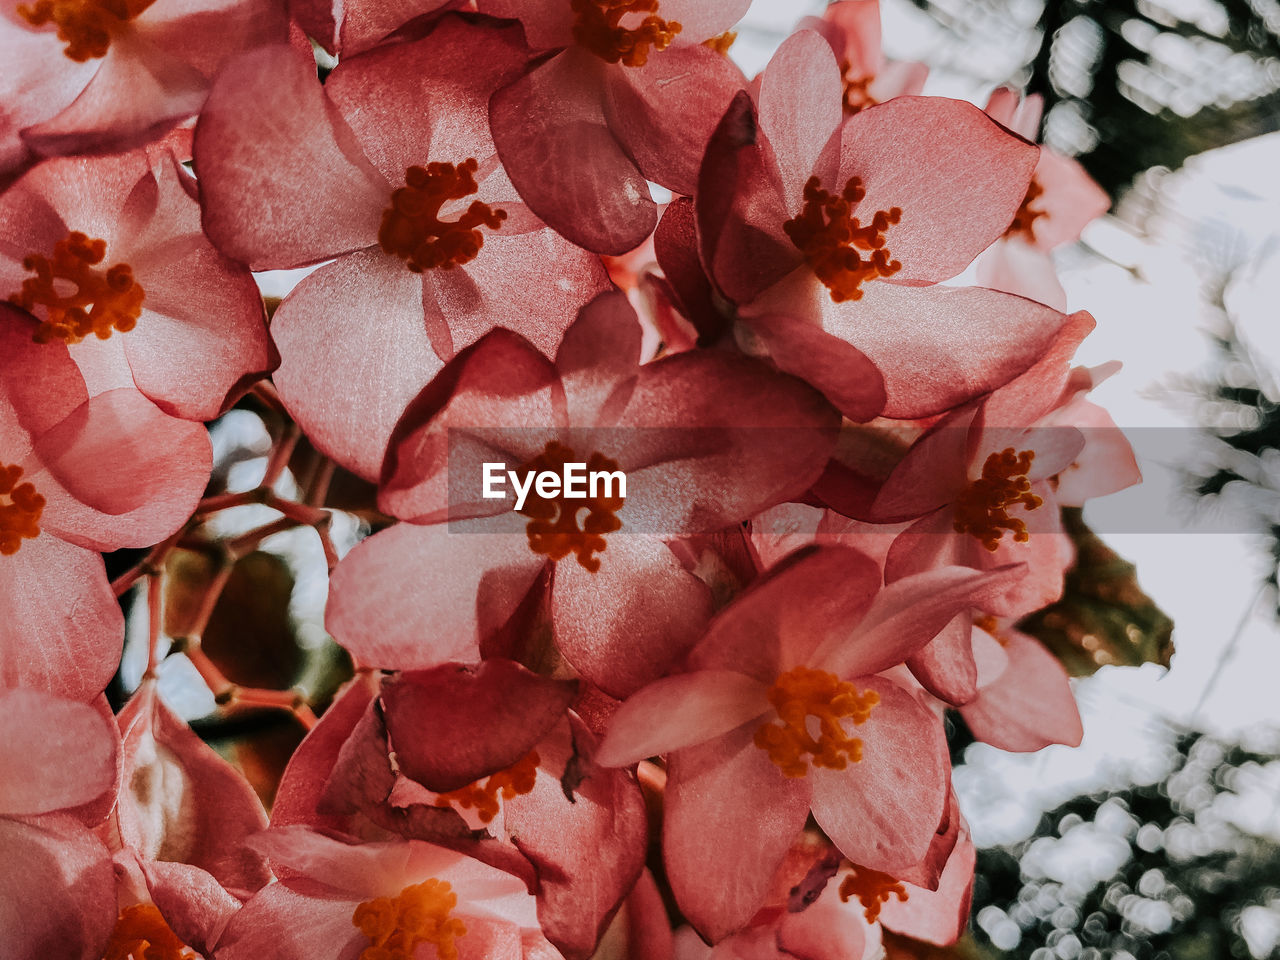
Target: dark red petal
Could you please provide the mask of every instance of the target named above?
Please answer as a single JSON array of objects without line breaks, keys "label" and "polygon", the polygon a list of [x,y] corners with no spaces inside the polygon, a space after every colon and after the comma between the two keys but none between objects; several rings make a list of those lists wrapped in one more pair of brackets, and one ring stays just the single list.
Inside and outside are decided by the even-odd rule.
[{"label": "dark red petal", "polygon": [[610,129],[604,112],[603,61],[574,46],[535,68],[494,95],[490,112],[491,131],[502,161],[521,198],[544,221],[568,239],[594,252],[618,256],[638,246],[655,228],[658,212],[643,175]]},{"label": "dark red petal", "polygon": [[521,760],[561,718],[577,692],[575,683],[542,677],[511,661],[494,659],[473,666],[447,664],[428,670],[405,673],[383,685],[382,700],[388,730],[402,772],[434,792],[445,792],[458,789]]}]

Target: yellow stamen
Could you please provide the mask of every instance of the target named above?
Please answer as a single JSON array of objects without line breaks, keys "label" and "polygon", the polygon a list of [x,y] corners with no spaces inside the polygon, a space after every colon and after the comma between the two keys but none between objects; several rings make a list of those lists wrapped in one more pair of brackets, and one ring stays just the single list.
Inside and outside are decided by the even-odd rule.
[{"label": "yellow stamen", "polygon": [[106,947],[103,960],[197,960],[196,955],[171,931],[161,913],[152,903],[130,905],[121,911]]},{"label": "yellow stamen", "polygon": [[457,898],[448,882],[432,878],[422,883],[406,887],[396,897],[384,897],[361,903],[354,912],[352,922],[371,943],[358,954],[358,960],[414,960],[418,946],[425,943],[435,944],[437,960],[458,960],[458,950],[454,941],[466,933],[465,924],[448,914],[457,906]]},{"label": "yellow stamen", "polygon": [[[605,496],[607,485],[598,496],[589,496],[583,499],[566,499],[563,492],[551,498],[542,498],[532,486],[521,513],[531,518],[526,528],[530,549],[557,562],[573,552],[582,567],[592,573],[598,571],[601,561],[594,555],[607,549],[604,534],[616,531],[623,525],[615,514],[624,504],[623,496]],[[552,440],[546,445],[544,452],[520,468],[521,477],[530,472],[548,471],[563,475],[563,467],[568,462],[580,463],[572,449]],[[587,473],[618,471],[618,463],[595,451],[586,462]],[[584,509],[589,511],[580,526],[578,520],[578,512]]]},{"label": "yellow stamen", "polygon": [[[870,690],[860,694],[852,684],[830,673],[799,666],[780,676],[767,695],[778,716],[778,722],[765,723],[755,732],[754,741],[789,778],[805,777],[810,762],[816,767],[844,770],[849,762],[859,762],[862,757],[862,740],[847,735],[840,721],[849,718],[856,726],[864,723],[879,700],[878,693]],[[819,733],[817,737],[810,735],[809,717],[816,717]]]},{"label": "yellow stamen", "polygon": [[10,556],[17,553],[23,539],[34,539],[40,535],[39,521],[46,501],[30,482],[18,483],[23,473],[22,467],[0,464],[0,555]]},{"label": "yellow stamen", "polygon": [[847,902],[853,897],[857,897],[864,909],[864,916],[869,923],[874,923],[879,918],[883,903],[888,902],[891,896],[896,896],[899,902],[905,902],[909,899],[908,894],[903,885],[888,874],[855,865],[852,873],[845,876],[840,885],[838,892],[842,902]]},{"label": "yellow stamen", "polygon": [[[78,343],[91,334],[105,341],[114,331],[125,332],[134,329],[141,313],[144,291],[133,278],[132,268],[127,263],[119,263],[105,270],[96,267],[106,258],[106,242],[75,230],[55,244],[52,259],[36,252],[29,254],[23,260],[24,269],[35,272],[35,276],[24,279],[21,290],[9,296],[9,301],[34,314],[43,306],[46,316],[33,337],[36,343],[47,343],[58,338],[69,344]],[[72,293],[58,293],[55,284],[75,286]]]},{"label": "yellow stamen", "polygon": [[[804,188],[804,205],[800,214],[784,223],[783,228],[794,244],[803,254],[817,276],[828,288],[834,303],[861,299],[863,282],[893,275],[901,269],[901,262],[892,259],[884,235],[888,227],[900,221],[902,210],[897,207],[875,212],[870,224],[864,228],[851,212],[866,194],[859,177],[851,177],[839,197],[822,189],[819,178],[811,176]],[[864,260],[859,250],[870,253]]]},{"label": "yellow stamen", "polygon": [[479,819],[486,824],[492,821],[499,811],[499,798],[509,800],[516,796],[530,793],[535,787],[537,769],[540,759],[536,751],[532,751],[510,768],[491,774],[482,785],[479,780],[467,786],[437,796],[435,807],[455,806],[464,809],[476,809]]},{"label": "yellow stamen", "polygon": [[1034,452],[1029,450],[1016,452],[1010,447],[999,453],[992,453],[984,463],[981,477],[973,482],[961,493],[956,502],[954,528],[959,533],[971,533],[981,541],[988,551],[996,551],[1005,531],[1013,531],[1015,542],[1028,542],[1030,537],[1024,520],[1010,517],[1008,510],[1020,504],[1030,510],[1040,507],[1044,500],[1030,492],[1031,484],[1027,476],[1034,458]]},{"label": "yellow stamen", "polygon": [[73,61],[82,62],[105,56],[115,35],[150,6],[155,0],[38,0],[34,5],[19,4],[16,12],[33,27],[56,24],[58,38],[66,44],[64,55]]},{"label": "yellow stamen", "polygon": [[484,244],[484,237],[478,228],[482,225],[497,230],[508,215],[504,211],[491,209],[489,205],[476,199],[456,221],[440,220],[440,209],[446,202],[478,193],[478,187],[474,177],[479,165],[473,157],[459,165],[448,163],[430,163],[427,167],[413,166],[406,169],[406,186],[393,191],[390,206],[384,211],[379,232],[379,243],[383,251],[406,260],[408,268],[414,272],[437,268],[448,269],[473,261]]},{"label": "yellow stamen", "polygon": [[[655,51],[665,50],[682,28],[679,22],[662,20],[656,15],[659,5],[658,0],[569,0],[576,18],[573,28],[573,37],[577,43],[608,63],[621,63],[626,66],[637,67],[646,65],[651,47]],[[623,28],[619,22],[629,14],[648,14],[635,28]]]}]

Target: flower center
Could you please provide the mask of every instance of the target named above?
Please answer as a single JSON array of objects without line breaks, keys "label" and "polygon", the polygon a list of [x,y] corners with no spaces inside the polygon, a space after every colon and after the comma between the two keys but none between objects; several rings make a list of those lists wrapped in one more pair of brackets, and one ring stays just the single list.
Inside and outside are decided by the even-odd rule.
[{"label": "flower center", "polygon": [[[804,205],[799,215],[783,223],[783,228],[797,248],[801,251],[819,279],[828,287],[832,300],[837,303],[862,298],[861,284],[869,280],[890,276],[901,269],[901,262],[890,259],[891,254],[886,245],[885,230],[900,221],[901,209],[897,207],[875,213],[869,226],[862,226],[858,218],[852,216],[852,209],[866,194],[859,178],[851,177],[839,197],[822,189],[819,178],[811,176],[804,188]],[[859,251],[869,253],[865,259]]]},{"label": "flower center", "polygon": [[0,555],[10,556],[17,553],[24,538],[33,539],[40,535],[39,521],[46,501],[30,482],[18,483],[23,471],[21,467],[0,465]]},{"label": "flower center", "polygon": [[24,279],[21,290],[9,296],[10,302],[32,313],[39,307],[45,307],[45,318],[33,336],[36,343],[47,343],[57,338],[69,344],[78,343],[91,334],[105,341],[115,331],[126,332],[134,328],[141,313],[144,292],[134,279],[131,266],[123,262],[104,270],[97,266],[105,259],[106,243],[76,230],[55,244],[52,259],[36,252],[23,259],[23,268],[34,272],[36,276]]},{"label": "flower center", "polygon": [[[858,726],[865,722],[880,699],[875,691],[858,692],[852,683],[840,680],[835,674],[799,666],[781,675],[766,696],[778,714],[778,721],[764,724],[755,732],[754,741],[788,777],[796,778],[806,776],[809,761],[816,767],[844,770],[849,762],[860,762],[862,755],[862,740],[847,735],[840,721],[846,718]],[[810,733],[810,717],[815,718],[817,737]]]},{"label": "flower center", "polygon": [[1046,215],[1047,211],[1031,207],[1043,194],[1043,189],[1040,183],[1033,178],[1029,185],[1027,193],[1006,232],[1007,236],[1021,235],[1029,241],[1033,239],[1033,226],[1036,220]]},{"label": "flower center", "polygon": [[[683,27],[679,22],[662,20],[656,14],[659,5],[658,0],[569,0],[576,18],[573,28],[573,37],[577,43],[608,63],[620,63],[632,67],[644,66],[647,62],[650,50],[661,51],[667,48]],[[647,14],[635,28],[621,27],[620,22],[626,15],[633,14]]]},{"label": "flower center", "polygon": [[474,175],[479,166],[474,158],[469,158],[460,165],[448,163],[430,163],[427,167],[413,166],[406,170],[406,185],[392,192],[391,205],[384,211],[379,231],[379,242],[383,252],[401,257],[413,273],[435,268],[449,269],[473,260],[483,245],[484,237],[477,228],[482,225],[498,230],[508,214],[476,199],[456,221],[440,220],[440,208],[447,202],[477,193],[478,189]]},{"label": "flower center", "polygon": [[[612,483],[598,483],[593,479],[584,498],[566,499],[564,491],[545,499],[532,486],[520,513],[531,518],[526,528],[529,545],[534,552],[558,561],[573,552],[582,567],[594,574],[600,568],[600,560],[594,555],[605,550],[607,544],[604,535],[619,530],[622,524],[615,514],[623,506],[624,496],[615,495]],[[520,468],[521,474],[548,472],[562,473],[565,463],[580,463],[572,449],[552,440],[546,446],[544,452]],[[618,463],[595,451],[585,463],[588,475],[599,472],[612,474],[618,471]],[[579,526],[578,513],[585,509],[587,514]]]},{"label": "flower center", "polygon": [[360,904],[353,914],[352,922],[371,943],[361,951],[357,960],[415,960],[417,946],[426,943],[435,944],[437,960],[457,960],[458,951],[454,941],[466,933],[465,924],[449,915],[456,906],[457,898],[448,882],[432,878],[422,883],[405,887],[398,896],[377,898]]},{"label": "flower center", "polygon": [[113,35],[120,33],[124,25],[136,18],[152,4],[155,0],[38,0],[34,5],[20,4],[15,12],[32,26],[39,27],[52,23],[57,25],[57,37],[66,44],[64,55],[74,61],[81,62],[105,56],[108,51]]},{"label": "flower center", "polygon": [[492,821],[499,811],[499,797],[506,800],[529,793],[533,790],[540,758],[536,751],[532,751],[513,766],[490,775],[481,786],[480,780],[459,789],[438,795],[435,803],[437,807],[459,807],[465,809],[475,808],[481,821],[486,824]]},{"label": "flower center", "polygon": [[703,41],[702,45],[723,56],[727,57],[732,46],[736,40],[738,35],[736,31],[727,30],[727,31]]},{"label": "flower center", "polygon": [[879,103],[869,92],[869,87],[874,81],[875,77],[870,75],[858,77],[852,75],[852,66],[849,60],[841,61],[840,68],[844,88],[843,99],[844,112],[850,116]]},{"label": "flower center", "polygon": [[853,872],[844,877],[837,891],[842,902],[847,902],[856,896],[863,907],[866,920],[874,924],[880,915],[882,904],[888,902],[891,896],[896,896],[899,902],[906,902],[909,896],[903,885],[888,874],[876,871],[860,866],[854,865]]},{"label": "flower center", "polygon": [[158,909],[151,903],[140,903],[125,908],[121,911],[106,947],[103,960],[197,960],[196,955],[172,932]]},{"label": "flower center", "polygon": [[1005,531],[1013,531],[1015,542],[1028,542],[1030,537],[1024,520],[1010,517],[1008,509],[1021,504],[1031,511],[1042,505],[1043,499],[1029,491],[1031,484],[1027,476],[1034,458],[1034,452],[1029,450],[1016,452],[1010,447],[999,453],[993,453],[985,461],[981,477],[973,482],[960,494],[955,504],[955,532],[970,533],[977,537],[989,551],[996,551]]}]

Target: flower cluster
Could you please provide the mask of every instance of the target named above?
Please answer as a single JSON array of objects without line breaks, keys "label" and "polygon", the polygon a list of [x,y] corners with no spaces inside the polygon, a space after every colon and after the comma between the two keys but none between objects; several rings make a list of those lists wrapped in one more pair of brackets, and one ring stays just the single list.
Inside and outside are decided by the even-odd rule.
[{"label": "flower cluster", "polygon": [[[999,89],[986,107],[920,94],[926,69],[881,56],[877,0],[841,0],[800,25],[753,80],[728,56],[745,0],[41,0],[0,21],[6,109],[0,120],[0,880],[0,955],[15,960],[410,960],[873,958],[884,930],[940,945],[956,941],[967,920],[975,852],[951,785],[943,716],[957,709],[977,738],[1012,751],[1080,741],[1081,726],[1064,668],[1016,624],[1059,598],[1074,553],[1060,511],[1139,481],[1132,452],[1088,393],[1111,369],[1071,365],[1094,320],[1066,312],[1047,251],[1073,240],[1108,201],[1075,163],[1035,146],[1039,101]],[[326,626],[354,668],[319,720],[300,693],[232,684],[201,641],[236,561],[289,527],[313,528],[330,563]],[[308,729],[264,808],[254,788],[159,698],[157,668],[166,657],[194,664],[225,712],[284,707]],[[236,492],[219,479],[206,426],[237,405],[266,410],[279,425],[261,484]],[[573,462],[626,477],[626,488],[575,500],[540,488],[518,507],[478,495],[484,465],[504,464],[515,478]],[[116,713],[104,693],[121,663],[126,596],[146,614],[147,672]],[[177,550],[201,546],[215,571],[187,610],[166,609]],[[233,539],[210,534],[209,517],[246,503],[274,509],[279,519]],[[356,509],[377,531],[342,556],[329,532],[334,509]],[[269,314],[255,272],[309,268]],[[142,563],[110,582],[101,553],[146,548]]]}]

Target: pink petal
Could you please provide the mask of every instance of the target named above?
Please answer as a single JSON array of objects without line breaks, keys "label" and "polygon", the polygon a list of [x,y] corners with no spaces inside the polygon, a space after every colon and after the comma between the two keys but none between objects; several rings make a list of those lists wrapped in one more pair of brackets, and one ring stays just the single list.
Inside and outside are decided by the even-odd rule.
[{"label": "pink petal", "polygon": [[1078,747],[1083,735],[1081,721],[1065,669],[1037,640],[1015,631],[1009,631],[1005,648],[1009,658],[1008,666],[998,679],[980,690],[976,698],[961,708],[962,715],[976,737],[1002,749],[1019,752],[1033,752],[1055,742]]},{"label": "pink petal", "polygon": [[981,252],[1006,231],[1025,196],[1039,155],[1037,147],[1007,133],[972,104],[936,97],[901,97],[855,114],[844,124],[842,150],[837,184],[823,184],[833,192],[843,188],[848,177],[858,176],[867,192],[854,211],[865,223],[875,211],[901,207],[901,221],[886,230],[887,247],[903,267],[893,282],[936,282],[958,274]]},{"label": "pink petal", "polygon": [[1110,205],[1110,197],[1085,171],[1078,161],[1065,157],[1043,148],[1035,172],[1035,181],[1041,185],[1043,191],[1031,208],[1043,213],[1032,222],[1032,232],[1037,246],[1044,251],[1076,241],[1085,226],[1106,212]]},{"label": "pink petal", "polygon": [[976,850],[966,830],[948,860],[937,890],[933,891],[912,886],[908,890],[908,900],[904,903],[893,897],[882,906],[880,920],[885,928],[917,940],[942,946],[954,944],[966,930],[971,906]]},{"label": "pink petal", "polygon": [[764,752],[753,744],[754,727],[748,724],[723,737],[673,753],[669,759],[664,811],[663,853],[669,879],[680,910],[699,932],[715,943],[743,927],[764,902],[774,873],[804,824],[808,812],[811,786],[806,780],[785,778]]},{"label": "pink petal", "polygon": [[278,827],[298,824],[340,830],[341,819],[321,813],[318,805],[341,749],[377,692],[377,686],[372,674],[359,674],[339,692],[330,706],[292,755],[281,778],[271,810],[271,826]]},{"label": "pink petal", "polygon": [[563,47],[573,42],[572,27],[576,17],[569,5],[558,0],[477,0],[476,5],[480,12],[496,17],[519,20],[528,38],[530,45],[536,50],[545,50],[556,47]]},{"label": "pink petal", "polygon": [[30,689],[0,690],[0,764],[6,775],[0,785],[0,814],[7,816],[28,816],[77,807],[90,802],[113,787],[116,774],[117,736],[108,721],[93,707]]},{"label": "pink petal", "polygon": [[1085,445],[1073,464],[1059,475],[1056,494],[1058,502],[1065,506],[1081,506],[1088,498],[1108,495],[1141,482],[1142,476],[1130,442],[1104,408],[1080,399],[1063,408],[1059,413],[1065,421],[1077,426],[1084,432]]},{"label": "pink petal", "polygon": [[[474,515],[507,510],[506,501],[478,499],[482,462],[504,459],[494,447],[498,442],[517,447],[515,465],[530,460],[554,434],[536,429],[553,424],[552,393],[558,381],[553,365],[520,336],[499,328],[458,354],[406,409],[392,435],[383,466],[379,506],[396,517],[434,523],[467,508]],[[454,503],[450,501],[449,476],[472,477],[477,485],[475,503],[457,503],[464,498],[454,491]]]},{"label": "pink petal", "polygon": [[1023,97],[1017,90],[1007,87],[1000,87],[993,91],[985,108],[988,115],[994,120],[1027,140],[1035,142],[1038,138],[1044,99],[1038,94]]},{"label": "pink petal", "polygon": [[710,588],[682,566],[665,543],[653,536],[627,533],[625,529],[608,537],[606,550],[597,556],[602,565],[594,574],[569,557],[557,563],[553,579],[552,606],[554,633],[558,649],[580,675],[611,696],[624,697],[662,675],[694,645],[712,614],[712,600]]},{"label": "pink petal", "polygon": [[657,885],[650,871],[646,868],[624,904],[628,931],[626,956],[645,957],[655,960],[673,960],[674,945],[671,926]]},{"label": "pink petal", "polygon": [[878,521],[899,521],[917,518],[944,505],[953,503],[969,482],[968,469],[972,454],[973,423],[979,411],[977,404],[971,404],[944,417],[913,443],[881,487],[869,511],[869,516]]},{"label": "pink petal", "polygon": [[456,0],[423,0],[370,3],[359,0],[345,0],[341,5],[340,48],[345,58],[375,46],[378,42],[414,18],[456,5]]},{"label": "pink petal", "polygon": [[[644,176],[680,194],[693,195],[703,154],[712,134],[736,92],[745,87],[745,78],[731,59],[697,44],[676,46],[650,58],[643,67],[607,70],[604,109],[610,130]],[[661,14],[670,19],[666,9],[671,0],[664,0]]]},{"label": "pink petal", "polygon": [[706,636],[690,655],[689,665],[696,669],[726,669],[746,674],[771,685],[782,672],[796,665],[807,663],[814,650],[827,638],[845,639],[864,616],[881,585],[880,568],[862,553],[844,546],[825,545],[799,551],[775,565],[715,618]]},{"label": "pink petal", "polygon": [[[683,28],[676,38],[676,44],[698,44],[731,28],[744,16],[750,5],[751,0],[725,0],[711,5],[700,0],[661,0],[658,15],[667,20],[679,22]],[[656,60],[667,54],[665,52],[655,55]]]},{"label": "pink petal", "polygon": [[448,663],[429,670],[405,673],[383,685],[382,704],[401,771],[435,793],[458,789],[523,759],[563,716],[576,693],[576,683],[546,679],[509,660],[491,659],[472,666]]},{"label": "pink petal", "polygon": [[192,420],[212,420],[239,397],[248,382],[270,371],[277,361],[268,337],[261,297],[249,271],[219,255],[201,233],[198,206],[181,181],[186,176],[173,157],[166,157],[141,181],[140,188],[158,184],[156,207],[136,237],[119,244],[113,256],[130,263],[145,294],[142,316],[136,328],[121,337],[135,385],[166,412]]},{"label": "pink petal", "polygon": [[66,827],[53,833],[15,820],[0,818],[0,846],[6,853],[0,864],[0,948],[7,960],[49,960],[54,957],[70,960],[100,960],[117,915],[115,877],[108,851],[93,834],[81,827]]},{"label": "pink petal", "polygon": [[881,23],[879,0],[841,0],[828,5],[821,18],[806,18],[801,25],[820,31],[831,45],[836,57],[849,62],[849,74],[856,78],[875,76],[881,68],[883,57],[881,50]]},{"label": "pink petal", "polygon": [[365,540],[350,552],[332,574],[325,626],[362,664],[387,668],[422,669],[452,660],[475,660],[481,641],[501,628],[521,604],[545,560],[530,551],[523,535],[451,534],[446,527],[400,524]]},{"label": "pink petal", "polygon": [[[423,313],[421,276],[410,272],[401,261],[373,249],[343,257],[304,278],[278,307],[270,328],[282,360],[273,380],[287,409],[317,449],[369,481],[377,479],[392,430],[407,404],[443,365],[433,348]],[[377,323],[367,320],[376,311]]]},{"label": "pink petal", "polygon": [[858,960],[866,954],[866,925],[829,893],[801,912],[784,914],[779,923],[777,938],[779,957],[796,957],[805,960]]},{"label": "pink petal", "polygon": [[[1051,413],[1061,404],[1071,370],[1070,362],[1079,346],[1097,324],[1087,312],[1081,311],[1067,317],[1042,355],[1033,366],[997,391],[982,404],[981,425],[985,427],[1027,428]],[[1000,450],[1003,441],[988,441],[983,437],[982,446]]]},{"label": "pink petal", "polygon": [[922,93],[929,74],[929,68],[925,63],[889,61],[884,63],[879,72],[868,88],[869,95],[876,101],[882,103],[899,96],[916,96]]},{"label": "pink petal", "polygon": [[1067,309],[1067,297],[1059,279],[1052,258],[1045,253],[1015,237],[1004,237],[978,257],[975,278],[977,283],[984,287],[1031,299],[1062,311]]},{"label": "pink petal", "polygon": [[105,392],[80,405],[71,415],[37,439],[35,451],[40,468],[29,472],[28,478],[48,500],[41,525],[48,532],[82,546],[100,550],[149,546],[169,536],[191,515],[209,479],[212,455],[208,436],[202,424],[172,419],[134,389]]},{"label": "pink petal", "polygon": [[810,176],[817,176],[829,185],[836,173],[836,142],[831,142],[842,122],[843,84],[835,57],[822,37],[809,29],[792,34],[779,48],[760,78],[758,101],[760,127],[773,150],[790,214],[799,213],[803,188]]},{"label": "pink petal", "polygon": [[825,664],[825,669],[845,678],[873,674],[899,664],[935,637],[954,617],[972,607],[984,609],[992,597],[1001,595],[1025,576],[1027,570],[1020,564],[1009,565],[981,571],[959,566],[940,567],[892,582],[877,594],[852,638],[832,636],[813,655],[815,663]]},{"label": "pink petal", "polygon": [[[803,259],[782,228],[791,215],[777,164],[770,156],[749,94],[737,93],[709,142],[700,172],[694,203],[703,264],[716,287],[733,302],[746,303],[791,272]],[[777,313],[790,313],[779,303]]]},{"label": "pink petal", "polygon": [[967,610],[955,616],[929,643],[906,659],[906,663],[914,676],[928,692],[953,706],[959,706],[973,699],[977,692],[978,670],[974,661],[972,616]]},{"label": "pink petal", "polygon": [[655,228],[658,213],[643,176],[608,126],[603,101],[605,63],[575,46],[544,63],[493,95],[490,116],[492,134],[504,166],[521,197],[538,216],[565,237],[593,252],[620,255],[639,245]]},{"label": "pink petal", "polygon": [[314,960],[321,956],[353,958],[370,943],[352,923],[353,912],[362,900],[330,898],[303,894],[281,883],[270,885],[259,892],[233,916],[218,944],[217,955],[220,960],[259,960],[268,953],[275,960]]},{"label": "pink petal", "polygon": [[949,773],[945,740],[940,721],[905,691],[883,678],[861,678],[858,687],[873,690],[881,697],[866,723],[849,730],[863,742],[862,760],[841,771],[818,768],[809,770],[813,793],[812,812],[818,823],[843,854],[856,864],[891,874],[915,864],[926,856],[947,802]]},{"label": "pink petal", "polygon": [[[417,4],[402,20],[391,22],[408,11],[408,6],[361,4],[344,8],[342,61],[325,80],[324,92],[345,119],[365,155],[392,185],[403,184],[407,167],[435,162],[461,163],[468,158],[478,159],[482,171],[488,168],[496,149],[489,134],[488,109],[490,96],[499,88],[516,79],[525,65],[528,54],[517,26],[480,24],[447,14],[422,39],[385,45],[356,58],[351,46],[353,31],[363,33],[360,49],[369,47],[382,23],[393,29],[412,17],[427,13],[435,0]],[[496,198],[485,194],[489,186],[482,181],[478,199],[489,202],[513,198],[510,193]]]},{"label": "pink petal", "polygon": [[31,449],[33,439],[52,429],[85,402],[89,395],[82,376],[62,343],[37,344],[31,339],[36,325],[30,315],[7,303],[0,303],[0,442],[5,452],[5,464],[13,465]]},{"label": "pink petal", "polygon": [[714,306],[711,284],[699,258],[694,201],[687,197],[677,197],[667,206],[654,235],[655,256],[674,296],[675,305],[697,330],[700,340],[714,342],[725,330],[727,322]]},{"label": "pink petal", "polygon": [[316,76],[313,61],[291,48],[279,45],[248,53],[220,73],[197,124],[194,146],[206,234],[224,254],[257,270],[295,267],[372,245],[376,241],[381,214],[389,201],[390,187],[362,154],[350,130],[329,103]]},{"label": "pink petal", "polygon": [[575,787],[571,804],[557,780],[540,774],[532,793],[512,799],[505,807],[505,824],[519,850],[532,861],[539,874],[538,919],[543,932],[568,960],[584,960],[592,956],[603,932],[643,871],[648,837],[645,802],[637,782],[625,771],[592,767],[586,778]]},{"label": "pink petal", "polygon": [[778,368],[799,377],[820,390],[848,418],[858,423],[875,419],[885,407],[887,400],[883,378],[874,364],[856,348],[813,324],[783,315],[773,314],[749,320],[750,328]]},{"label": "pink petal", "polygon": [[102,558],[95,552],[62,541],[47,532],[38,538],[25,541],[15,555],[5,557],[0,569],[0,615],[6,627],[0,634],[0,685],[33,687],[82,702],[92,699],[108,685],[119,663],[124,634],[123,616],[105,574]]},{"label": "pink petal", "polygon": [[619,291],[600,294],[581,309],[565,336],[555,356],[556,369],[564,386],[569,422],[588,426],[607,425],[615,421],[619,411],[629,399],[641,358],[642,330],[638,316],[626,296]]},{"label": "pink petal", "polygon": [[755,678],[729,670],[701,670],[660,679],[629,697],[611,718],[607,734],[596,756],[596,762],[607,767],[627,766],[644,759],[699,744],[721,736],[767,711],[767,686]]},{"label": "pink petal", "polygon": [[124,779],[126,786],[117,809],[121,841],[145,858],[185,862],[207,871],[226,887],[247,892],[264,885],[271,875],[242,845],[247,838],[268,826],[266,813],[249,783],[161,702],[152,683],[145,683],[117,717],[124,741]]},{"label": "pink petal", "polygon": [[169,927],[182,942],[209,955],[229,920],[241,907],[241,902],[234,897],[208,872],[190,864],[144,860],[139,862],[152,901],[161,912]]},{"label": "pink petal", "polygon": [[838,304],[831,301],[827,288],[815,282],[807,269],[801,269],[751,304],[748,316],[783,313],[820,322],[825,331],[857,348],[873,362],[883,375],[888,401],[882,415],[896,419],[917,419],[943,413],[1004,384],[1030,367],[1044,352],[1066,319],[1060,312],[1032,301],[976,287],[908,287],[875,280],[863,286],[863,299]]}]

